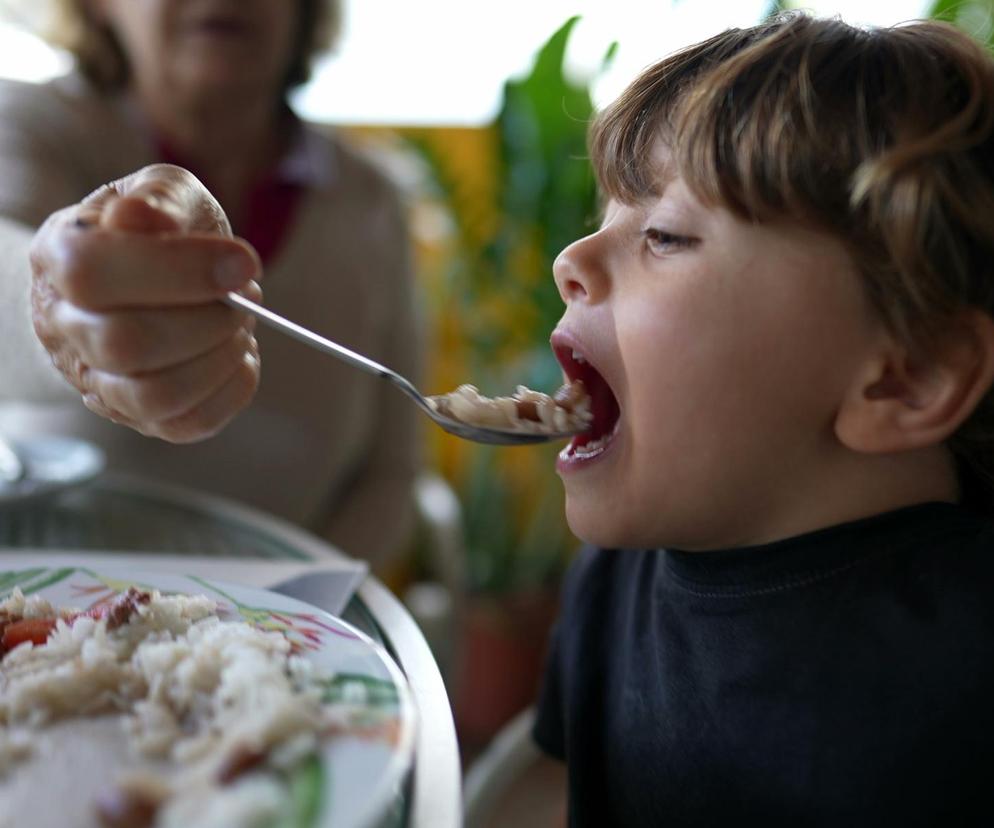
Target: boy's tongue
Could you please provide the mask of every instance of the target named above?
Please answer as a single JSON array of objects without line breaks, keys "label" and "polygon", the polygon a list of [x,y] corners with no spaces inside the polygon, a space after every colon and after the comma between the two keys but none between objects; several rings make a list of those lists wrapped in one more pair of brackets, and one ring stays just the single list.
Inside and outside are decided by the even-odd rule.
[{"label": "boy's tongue", "polygon": [[577,447],[583,446],[612,432],[620,414],[620,409],[616,399],[610,388],[600,375],[591,366],[585,365],[581,377],[590,398],[591,411],[593,416],[590,429],[574,438],[573,445]]}]

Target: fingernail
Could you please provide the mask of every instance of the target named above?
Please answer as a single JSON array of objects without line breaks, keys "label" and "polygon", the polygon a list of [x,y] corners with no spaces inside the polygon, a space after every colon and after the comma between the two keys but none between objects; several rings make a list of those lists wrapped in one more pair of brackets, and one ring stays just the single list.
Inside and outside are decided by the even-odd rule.
[{"label": "fingernail", "polygon": [[215,283],[220,287],[226,290],[231,290],[243,287],[250,279],[252,274],[245,256],[239,255],[227,255],[216,264],[214,272]]}]

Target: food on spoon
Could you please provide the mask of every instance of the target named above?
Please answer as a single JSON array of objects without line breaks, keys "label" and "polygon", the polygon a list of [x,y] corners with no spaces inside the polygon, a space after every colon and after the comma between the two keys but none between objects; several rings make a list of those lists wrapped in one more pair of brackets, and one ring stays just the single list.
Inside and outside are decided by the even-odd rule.
[{"label": "food on spoon", "polygon": [[[218,605],[205,595],[166,595],[133,587],[110,603],[84,613],[58,608],[38,596],[26,597],[17,590],[0,605],[0,823],[6,827],[3,814],[17,813],[27,801],[35,803],[33,826],[65,825],[70,815],[74,825],[110,828],[147,828],[154,826],[227,826],[274,823],[286,814],[296,773],[317,755],[321,741],[346,730],[359,710],[347,699],[330,704],[326,693],[333,679],[299,654],[284,633],[221,617]],[[52,765],[69,766],[75,792],[38,805],[38,793],[51,784]],[[101,762],[93,758],[94,744],[105,745]]]},{"label": "food on spoon", "polygon": [[491,398],[482,395],[474,385],[465,384],[447,394],[427,398],[434,410],[442,415],[466,424],[532,434],[551,433],[574,433],[586,430],[592,419],[590,400],[582,381],[575,380],[563,386],[552,396],[519,385],[514,395]]}]

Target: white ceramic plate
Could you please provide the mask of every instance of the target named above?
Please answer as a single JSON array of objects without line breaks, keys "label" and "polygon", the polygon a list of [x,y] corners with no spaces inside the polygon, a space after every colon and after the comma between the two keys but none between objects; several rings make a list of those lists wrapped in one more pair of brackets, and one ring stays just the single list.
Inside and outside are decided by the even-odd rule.
[{"label": "white ceramic plate", "polygon": [[90,480],[104,469],[105,459],[101,450],[86,441],[66,437],[45,436],[7,441],[17,454],[25,469],[24,477],[14,483],[0,483],[0,505],[43,497]]},{"label": "white ceramic plate", "polygon": [[325,742],[319,760],[320,772],[313,763],[304,771],[310,778],[290,781],[304,799],[293,798],[297,815],[314,814],[294,823],[319,828],[361,828],[383,825],[396,807],[412,765],[416,723],[412,697],[402,674],[385,650],[351,625],[304,602],[270,591],[184,575],[147,571],[131,566],[99,565],[99,569],[80,566],[49,567],[42,558],[36,568],[0,571],[0,601],[17,586],[26,594],[41,595],[56,606],[85,609],[110,600],[133,585],[143,589],[158,589],[161,593],[204,594],[218,601],[221,617],[247,621],[267,630],[280,630],[300,652],[333,678],[327,684],[326,699],[331,703],[346,699],[354,713],[347,728]]}]

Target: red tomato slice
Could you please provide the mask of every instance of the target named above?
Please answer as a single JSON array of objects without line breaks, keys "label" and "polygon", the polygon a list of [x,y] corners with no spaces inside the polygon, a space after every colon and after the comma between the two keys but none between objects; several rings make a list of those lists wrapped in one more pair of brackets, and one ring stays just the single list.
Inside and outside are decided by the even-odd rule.
[{"label": "red tomato slice", "polygon": [[57,619],[53,618],[30,618],[12,622],[4,627],[0,647],[6,652],[26,641],[30,641],[36,645],[40,645],[45,643],[49,635],[55,628]]}]

